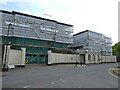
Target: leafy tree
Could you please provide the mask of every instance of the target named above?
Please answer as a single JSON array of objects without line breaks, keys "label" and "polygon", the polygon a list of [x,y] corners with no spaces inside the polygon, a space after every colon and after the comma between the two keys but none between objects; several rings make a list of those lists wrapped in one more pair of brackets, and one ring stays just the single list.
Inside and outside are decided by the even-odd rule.
[{"label": "leafy tree", "polygon": [[120,42],[116,43],[113,47],[112,45],[112,51],[113,55],[120,56]]}]

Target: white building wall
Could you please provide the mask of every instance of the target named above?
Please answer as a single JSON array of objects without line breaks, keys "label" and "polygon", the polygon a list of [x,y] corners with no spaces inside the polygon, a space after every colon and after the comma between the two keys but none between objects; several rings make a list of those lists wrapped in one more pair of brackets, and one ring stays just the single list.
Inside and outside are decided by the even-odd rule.
[{"label": "white building wall", "polygon": [[116,56],[102,56],[102,62],[116,62]]},{"label": "white building wall", "polygon": [[77,62],[75,61],[80,62],[80,55],[70,54],[63,54],[57,53],[53,53],[50,51],[48,51],[48,64],[61,63],[73,63]]},{"label": "white building wall", "polygon": [[10,52],[8,61],[8,65],[18,65],[22,62],[20,62],[22,58],[21,57],[21,51],[19,50],[15,50],[11,49]]},{"label": "white building wall", "polygon": [[2,63],[2,66],[3,68],[5,63],[5,68],[9,67],[8,66],[9,55],[10,49],[10,45],[6,45],[5,44],[4,49],[3,53],[4,51],[3,58],[2,62],[3,61]]},{"label": "white building wall", "polygon": [[91,62],[88,60],[88,53],[86,53],[85,56],[85,63],[87,64]]},{"label": "white building wall", "polygon": [[10,50],[8,58],[8,65],[13,65],[17,66],[18,65],[25,65],[25,55],[26,49],[24,48],[20,49],[22,50],[18,50],[10,49]]},{"label": "white building wall", "polygon": [[54,53],[50,51],[48,51],[48,64],[61,63],[75,63],[76,61],[79,62],[82,60],[84,61],[85,59],[85,64],[97,64],[103,62],[109,62],[107,63],[112,62],[116,62],[116,57],[114,56],[102,56],[99,54],[90,54],[90,61],[88,58],[89,53],[88,55],[88,53],[83,54],[86,56],[85,57],[84,59],[83,56],[80,55],[84,55],[82,54],[79,55],[75,54],[68,54]]},{"label": "white building wall", "polygon": [[99,55],[95,54],[95,63],[98,63],[98,56]]},{"label": "white building wall", "polygon": [[[8,45],[6,46],[5,44],[4,49],[5,47],[3,57],[3,61],[2,65],[4,65],[5,62],[6,68],[8,68],[8,65],[16,65],[14,66],[19,65],[25,65],[25,54],[26,50],[27,49],[23,48],[20,50],[18,50],[10,49],[10,45]],[[7,47],[7,48],[6,49],[6,47]],[[6,50],[7,50],[7,51],[6,52]]]},{"label": "white building wall", "polygon": [[21,48],[22,52],[21,50],[21,65],[25,65],[25,58],[26,52],[26,48]]}]

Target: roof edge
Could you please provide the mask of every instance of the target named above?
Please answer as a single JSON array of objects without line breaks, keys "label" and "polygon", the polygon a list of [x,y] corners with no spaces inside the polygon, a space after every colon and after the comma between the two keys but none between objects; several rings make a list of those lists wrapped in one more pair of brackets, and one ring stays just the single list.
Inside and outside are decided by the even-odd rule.
[{"label": "roof edge", "polygon": [[80,32],[73,35],[74,36],[84,33],[89,31],[91,30],[86,30],[81,32]]},{"label": "roof edge", "polygon": [[27,14],[19,12],[13,11],[12,12],[12,13],[21,15],[28,16],[34,18],[45,20],[55,22],[59,24],[70,26],[74,26],[69,24],[59,22],[55,20],[48,19],[37,16]]},{"label": "roof edge", "polygon": [[15,11],[9,12],[11,11],[1,10],[0,11],[1,12],[11,14],[15,15],[16,14],[27,16],[34,18],[45,20],[53,22],[57,22],[55,23],[60,24],[68,26],[73,27],[73,25],[68,24],[56,21],[56,20],[47,19],[42,17],[31,15],[19,12]]},{"label": "roof edge", "polygon": [[14,14],[12,12],[4,10],[0,10],[0,12],[6,13],[9,14]]}]

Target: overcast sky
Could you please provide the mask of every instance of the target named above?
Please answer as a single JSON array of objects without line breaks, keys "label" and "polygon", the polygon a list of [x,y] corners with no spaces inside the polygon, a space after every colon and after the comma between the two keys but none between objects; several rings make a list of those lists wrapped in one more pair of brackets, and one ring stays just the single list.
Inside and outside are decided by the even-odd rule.
[{"label": "overcast sky", "polygon": [[[0,3],[3,10],[16,11],[38,16],[52,19],[56,20],[60,22],[66,23],[74,25],[74,33],[77,33],[86,30],[90,30],[98,32],[104,34],[104,35],[112,38],[112,40],[113,44],[118,42],[118,1],[120,1],[120,0],[0,0]],[[44,15],[44,14],[48,14],[52,16],[51,17],[49,16]]]}]

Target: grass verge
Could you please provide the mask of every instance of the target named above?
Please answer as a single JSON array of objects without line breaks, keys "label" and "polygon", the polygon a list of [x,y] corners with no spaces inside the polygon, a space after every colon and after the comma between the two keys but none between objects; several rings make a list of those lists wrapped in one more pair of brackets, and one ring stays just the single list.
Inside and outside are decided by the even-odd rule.
[{"label": "grass verge", "polygon": [[119,67],[113,68],[113,73],[117,74],[119,78],[120,76],[120,65]]}]

